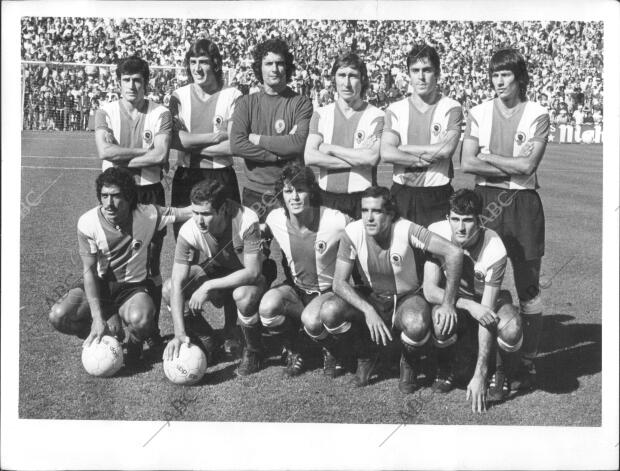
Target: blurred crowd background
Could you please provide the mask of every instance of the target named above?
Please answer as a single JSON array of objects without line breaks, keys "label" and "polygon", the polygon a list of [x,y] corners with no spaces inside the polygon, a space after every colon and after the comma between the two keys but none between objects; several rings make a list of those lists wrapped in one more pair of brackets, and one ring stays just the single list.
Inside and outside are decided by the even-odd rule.
[{"label": "blurred crowd background", "polygon": [[67,18],[23,17],[22,24],[23,128],[28,129],[87,130],[95,110],[101,102],[119,99],[113,64],[127,56],[136,54],[148,61],[152,68],[148,98],[167,105],[171,92],[187,82],[183,61],[185,52],[194,40],[205,37],[217,43],[224,59],[225,78],[228,85],[237,87],[244,93],[252,93],[260,89],[251,69],[252,51],[258,43],[271,37],[281,37],[287,41],[295,57],[296,72],[290,85],[294,90],[311,98],[316,108],[335,100],[335,91],[329,74],[334,56],[352,49],[365,59],[372,84],[365,97],[371,103],[382,108],[410,93],[405,56],[414,43],[427,43],[438,49],[442,62],[440,85],[444,94],[458,100],[466,113],[471,107],[494,97],[489,81],[487,67],[492,52],[499,47],[516,47],[527,57],[531,81],[527,97],[548,107],[553,123],[560,125],[602,124],[603,100],[603,22],[512,22],[309,20],[243,20]]}]

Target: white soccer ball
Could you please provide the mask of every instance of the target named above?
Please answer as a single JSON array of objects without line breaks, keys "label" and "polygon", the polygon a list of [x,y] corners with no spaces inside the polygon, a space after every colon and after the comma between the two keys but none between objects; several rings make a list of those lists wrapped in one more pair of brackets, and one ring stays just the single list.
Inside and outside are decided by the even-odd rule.
[{"label": "white soccer ball", "polygon": [[201,380],[205,373],[207,368],[207,361],[204,353],[197,345],[182,343],[179,350],[179,356],[175,357],[171,360],[164,359],[163,364],[164,372],[167,378],[175,384],[188,385],[194,384]]},{"label": "white soccer ball", "polygon": [[107,335],[102,337],[100,343],[92,342],[91,345],[82,349],[82,362],[85,369],[90,375],[101,377],[108,377],[113,375],[123,366],[123,352],[122,347],[116,338]]}]

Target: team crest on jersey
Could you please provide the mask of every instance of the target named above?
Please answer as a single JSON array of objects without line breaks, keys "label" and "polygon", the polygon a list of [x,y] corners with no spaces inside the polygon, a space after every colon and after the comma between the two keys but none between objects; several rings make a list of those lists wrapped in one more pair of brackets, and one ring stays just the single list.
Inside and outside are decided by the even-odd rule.
[{"label": "team crest on jersey", "polygon": [[484,281],[485,279],[485,275],[482,271],[476,270],[474,272],[474,278],[478,281]]},{"label": "team crest on jersey", "polygon": [[215,130],[220,130],[224,122],[224,120],[222,116],[220,115],[216,115],[213,120],[213,126]]},{"label": "team crest on jersey", "polygon": [[359,145],[364,141],[364,140],[366,136],[364,131],[362,130],[358,130],[355,135],[355,140],[358,146]]},{"label": "team crest on jersey", "polygon": [[401,266],[402,262],[402,257],[401,255],[397,253],[393,253],[390,257],[391,263],[396,266]]},{"label": "team crest on jersey", "polygon": [[150,145],[151,144],[153,139],[153,135],[152,131],[148,130],[145,130],[143,134],[143,139],[145,143]]},{"label": "team crest on jersey", "polygon": [[327,247],[327,246],[326,242],[322,240],[318,240],[317,242],[316,240],[314,247],[316,252],[320,253],[318,254],[323,254],[325,251]]},{"label": "team crest on jersey", "polygon": [[285,129],[285,124],[284,120],[280,119],[279,119],[274,123],[275,131],[279,134],[281,134]]},{"label": "team crest on jersey", "polygon": [[132,245],[132,250],[137,251],[142,247],[142,241],[138,240],[133,240]]},{"label": "team crest on jersey", "polygon": [[440,123],[434,123],[432,126],[432,132],[434,136],[438,136],[441,132],[442,131],[442,127]]},{"label": "team crest on jersey", "polygon": [[515,138],[515,142],[516,141],[518,145],[520,145],[524,144],[527,138],[526,134],[524,132],[520,131],[516,134]]}]

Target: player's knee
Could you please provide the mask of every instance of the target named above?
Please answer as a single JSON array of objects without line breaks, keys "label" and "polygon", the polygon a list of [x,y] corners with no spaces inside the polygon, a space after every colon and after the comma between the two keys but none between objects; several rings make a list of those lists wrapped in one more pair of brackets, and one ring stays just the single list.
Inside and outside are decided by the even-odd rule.
[{"label": "player's knee", "polygon": [[272,318],[278,315],[282,310],[282,305],[281,298],[274,292],[271,291],[266,293],[263,297],[260,302],[259,309],[259,314],[261,318]]},{"label": "player's knee", "polygon": [[517,308],[512,305],[505,305],[498,313],[500,320],[497,327],[498,345],[504,350],[510,352],[519,350],[523,337],[522,320]]},{"label": "player's knee", "polygon": [[65,323],[65,320],[68,314],[67,310],[61,303],[55,303],[52,307],[48,315],[49,322],[55,329],[60,331],[64,330],[63,327]]},{"label": "player's knee", "polygon": [[242,286],[235,289],[232,294],[233,299],[239,310],[243,312],[255,312],[258,310],[260,299],[259,290],[254,286]]},{"label": "player's knee", "polygon": [[152,323],[154,319],[154,312],[152,308],[145,306],[133,306],[128,310],[127,317],[127,322],[129,327],[133,331],[141,332],[150,329]]},{"label": "player's knee", "polygon": [[428,322],[421,313],[408,312],[402,314],[399,320],[402,331],[406,337],[414,342],[420,342],[427,338],[430,332],[430,327]]},{"label": "player's knee", "polygon": [[324,326],[321,320],[320,314],[318,311],[310,312],[307,309],[302,312],[301,320],[305,330],[310,335],[314,337],[322,334],[325,330]]},{"label": "player's knee", "polygon": [[321,323],[326,327],[332,329],[337,327],[343,323],[345,319],[342,312],[342,303],[335,300],[326,300],[323,304],[320,309],[319,316]]}]

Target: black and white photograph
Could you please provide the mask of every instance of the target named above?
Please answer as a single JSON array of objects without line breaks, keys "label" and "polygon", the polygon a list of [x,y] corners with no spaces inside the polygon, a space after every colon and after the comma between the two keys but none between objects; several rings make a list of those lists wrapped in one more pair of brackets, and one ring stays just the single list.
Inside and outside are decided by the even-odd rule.
[{"label": "black and white photograph", "polygon": [[2,2],[2,469],[618,469],[619,69],[620,7],[617,2],[402,1],[26,2]]}]

